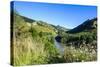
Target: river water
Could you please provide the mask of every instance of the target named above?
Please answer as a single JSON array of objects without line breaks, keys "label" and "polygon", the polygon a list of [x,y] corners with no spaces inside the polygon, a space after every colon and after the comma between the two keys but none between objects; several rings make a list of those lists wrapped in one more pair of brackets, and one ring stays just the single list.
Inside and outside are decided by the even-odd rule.
[{"label": "river water", "polygon": [[63,44],[62,44],[58,42],[54,39],[55,45],[57,49],[58,49],[60,54],[63,54],[64,52],[64,48]]}]

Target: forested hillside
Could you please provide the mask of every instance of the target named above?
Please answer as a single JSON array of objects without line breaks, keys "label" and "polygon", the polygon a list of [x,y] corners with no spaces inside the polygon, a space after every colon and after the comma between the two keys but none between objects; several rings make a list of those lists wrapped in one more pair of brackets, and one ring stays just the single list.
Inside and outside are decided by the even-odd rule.
[{"label": "forested hillside", "polygon": [[[72,29],[67,32],[72,33],[85,32],[90,32],[91,31],[96,32],[97,28],[97,18],[93,18],[95,19],[90,19],[92,20],[89,19],[84,22],[73,29]],[[94,30],[96,31],[93,31]]]},{"label": "forested hillside", "polygon": [[[68,55],[71,55],[69,56],[70,60],[69,59],[70,63],[72,61],[85,61],[96,60],[97,58],[97,18],[93,18],[95,19],[88,20],[84,22],[80,25],[72,29],[65,32],[63,32],[59,31],[58,35],[55,39],[59,42],[63,43],[64,46],[66,46],[65,49],[65,55],[63,55],[67,58],[66,61],[68,58],[67,54]],[[75,59],[76,58],[78,59]]]},{"label": "forested hillside", "polygon": [[96,47],[97,41],[97,18],[93,18],[95,19],[88,20],[83,23],[82,24],[78,26],[73,29],[69,30],[66,32],[61,32],[59,31],[58,36],[59,38],[57,39],[63,43],[67,44],[68,45],[72,45],[78,47],[86,45],[90,47],[90,46],[96,48],[97,46]]}]

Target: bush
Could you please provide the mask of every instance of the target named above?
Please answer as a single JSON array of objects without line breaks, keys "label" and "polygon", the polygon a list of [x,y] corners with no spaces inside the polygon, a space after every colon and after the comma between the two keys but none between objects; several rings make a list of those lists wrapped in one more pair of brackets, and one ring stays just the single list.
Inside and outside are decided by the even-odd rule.
[{"label": "bush", "polygon": [[31,33],[33,38],[38,36],[38,33],[36,29],[34,28],[30,28],[29,32]]}]

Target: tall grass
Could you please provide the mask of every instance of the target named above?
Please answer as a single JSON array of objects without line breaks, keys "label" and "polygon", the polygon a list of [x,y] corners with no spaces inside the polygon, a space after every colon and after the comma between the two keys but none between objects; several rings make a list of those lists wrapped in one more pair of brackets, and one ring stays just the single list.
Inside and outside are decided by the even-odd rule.
[{"label": "tall grass", "polygon": [[64,55],[63,55],[65,62],[81,62],[92,61],[96,61],[97,59],[97,52],[94,50],[91,51],[93,52],[89,52],[89,49],[87,48],[82,47],[84,48],[76,48],[72,46],[68,46],[66,47],[65,47],[64,51]]},{"label": "tall grass", "polygon": [[54,40],[52,39],[54,39],[52,35],[44,34],[46,35],[40,35],[43,37],[40,37],[38,31],[36,34],[36,30],[31,29],[33,30],[32,31],[28,31],[24,30],[26,31],[24,32],[21,31],[20,35],[15,35],[16,34],[19,32],[16,32],[16,29],[15,32],[13,40],[14,39],[12,46],[13,44],[13,48],[10,49],[13,49],[13,57],[14,63],[13,61],[12,65],[23,65],[38,64],[42,64],[53,63],[49,61],[51,61],[50,58],[54,58],[52,57],[56,56],[57,52],[56,48],[54,44]]},{"label": "tall grass", "polygon": [[[14,48],[14,65],[21,65],[36,64],[44,64],[48,63],[49,59],[48,58],[50,57],[49,54],[50,56],[49,52],[53,52],[50,50],[53,49],[51,50],[55,49],[54,50],[56,49],[52,47],[53,44],[46,44],[48,46],[44,46],[46,45],[41,41],[40,42],[37,38],[35,41],[30,35],[30,37],[28,36],[29,37],[18,39],[17,39],[13,45],[14,46],[13,50]],[[39,41],[37,43],[37,40]],[[52,55],[53,53],[50,54]],[[50,46],[48,45],[52,45]]]}]

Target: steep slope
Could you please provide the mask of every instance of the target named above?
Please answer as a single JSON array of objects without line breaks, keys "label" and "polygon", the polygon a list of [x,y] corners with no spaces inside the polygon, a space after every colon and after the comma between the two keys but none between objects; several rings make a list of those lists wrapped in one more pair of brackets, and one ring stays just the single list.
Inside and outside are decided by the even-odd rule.
[{"label": "steep slope", "polygon": [[22,65],[37,64],[55,63],[59,62],[53,59],[56,57],[57,57],[58,53],[56,48],[54,44],[54,37],[56,33],[55,32],[53,28],[47,25],[40,24],[39,25],[40,21],[36,21],[35,19],[35,21],[26,17],[20,15],[16,13],[14,13],[13,15],[12,13],[13,21],[11,21],[12,25],[11,26],[11,34],[12,32],[11,41],[11,54],[12,52],[11,59],[11,65]]},{"label": "steep slope", "polygon": [[27,17],[19,15],[26,21],[24,22],[28,22],[31,23],[37,21],[32,19],[31,19]]},{"label": "steep slope", "polygon": [[[59,35],[55,37],[56,41],[60,42],[62,46],[63,44],[65,48],[64,49],[64,55],[65,59],[70,61],[74,60],[75,61],[88,61],[89,59],[89,61],[93,60],[97,60],[97,18],[93,18],[95,19],[88,20],[86,21],[82,24],[78,26],[73,29],[66,32],[61,32],[57,34]],[[72,59],[72,60],[68,60],[70,59],[68,58]]]},{"label": "steep slope", "polygon": [[92,48],[96,51],[97,45],[97,18],[93,18],[95,19],[88,20],[83,23],[80,25],[71,30],[70,30],[65,33],[60,33],[56,38],[57,41],[65,44],[68,46],[68,45],[71,46],[71,45],[77,47],[82,47],[80,46],[86,47],[86,45],[89,50]]},{"label": "steep slope", "polygon": [[68,31],[69,33],[73,33],[84,32],[92,31],[96,29],[97,29],[97,18],[93,18],[95,19],[88,20],[76,27],[75,28]]}]

